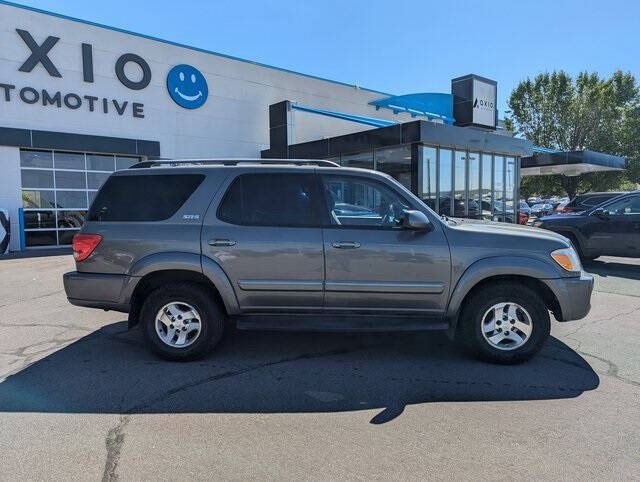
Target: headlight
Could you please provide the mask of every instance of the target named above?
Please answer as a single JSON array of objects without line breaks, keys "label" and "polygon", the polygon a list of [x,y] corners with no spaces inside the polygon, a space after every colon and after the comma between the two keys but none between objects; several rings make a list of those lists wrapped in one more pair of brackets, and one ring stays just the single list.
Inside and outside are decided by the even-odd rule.
[{"label": "headlight", "polygon": [[533,227],[541,227],[543,223],[541,222],[543,221],[537,220],[533,223]]},{"label": "headlight", "polygon": [[557,264],[561,266],[564,269],[571,272],[580,272],[582,269],[581,264],[579,258],[577,254],[573,248],[562,248],[564,249],[559,249],[552,252],[551,256]]}]

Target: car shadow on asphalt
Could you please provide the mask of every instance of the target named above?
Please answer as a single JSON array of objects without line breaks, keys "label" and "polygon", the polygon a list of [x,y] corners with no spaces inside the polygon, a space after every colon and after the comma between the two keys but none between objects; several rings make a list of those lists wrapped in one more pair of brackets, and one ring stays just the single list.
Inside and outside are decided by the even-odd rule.
[{"label": "car shadow on asphalt", "polygon": [[398,417],[407,405],[435,402],[533,400],[574,398],[599,386],[599,378],[586,361],[564,343],[552,337],[534,359],[518,366],[501,366],[479,362],[441,333],[360,334],[251,332],[229,329],[216,351],[206,358],[195,362],[177,363],[159,360],[147,350],[139,330],[127,331],[125,321],[105,327],[34,363],[0,383],[0,412],[90,413],[290,413],[333,412],[376,409],[380,411],[369,422],[379,425]]},{"label": "car shadow on asphalt", "polygon": [[640,280],[640,266],[635,263],[628,263],[605,260],[600,259],[584,261],[583,265],[585,270],[590,273],[605,277],[611,276],[636,280]]}]

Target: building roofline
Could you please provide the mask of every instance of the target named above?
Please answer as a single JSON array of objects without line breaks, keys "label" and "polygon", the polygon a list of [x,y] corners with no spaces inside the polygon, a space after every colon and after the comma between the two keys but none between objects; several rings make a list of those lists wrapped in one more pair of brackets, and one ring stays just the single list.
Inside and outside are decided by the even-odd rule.
[{"label": "building roofline", "polygon": [[4,0],[0,0],[0,5],[4,5],[51,16],[79,23],[130,35],[145,39],[154,41],[203,53],[258,66],[322,81],[375,93],[388,96],[395,95],[392,94],[347,83],[300,72],[284,68],[249,60],[242,58],[209,50],[155,37],[150,35],[135,32],[99,23],[49,11]]}]

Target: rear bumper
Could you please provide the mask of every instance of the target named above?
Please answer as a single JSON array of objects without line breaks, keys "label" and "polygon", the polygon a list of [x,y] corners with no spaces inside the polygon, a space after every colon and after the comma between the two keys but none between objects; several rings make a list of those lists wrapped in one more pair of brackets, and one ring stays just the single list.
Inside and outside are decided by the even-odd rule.
[{"label": "rear bumper", "polygon": [[561,314],[561,318],[557,321],[569,321],[582,319],[589,313],[591,306],[591,298],[594,282],[593,278],[589,273],[582,272],[580,277],[570,278],[551,279],[543,280],[555,294],[560,306]]},{"label": "rear bumper", "polygon": [[69,302],[74,305],[79,306],[112,310],[124,312],[129,312],[130,297],[138,279],[127,275],[68,272],[63,275],[63,284]]}]

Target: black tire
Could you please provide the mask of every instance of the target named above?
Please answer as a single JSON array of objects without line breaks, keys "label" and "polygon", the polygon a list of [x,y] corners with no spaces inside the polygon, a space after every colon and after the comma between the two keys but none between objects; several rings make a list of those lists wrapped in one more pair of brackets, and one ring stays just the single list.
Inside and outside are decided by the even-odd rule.
[{"label": "black tire", "polygon": [[585,255],[582,249],[580,244],[577,240],[575,234],[567,233],[569,234],[564,234],[572,243],[579,257],[583,261],[593,261],[599,257],[599,255]]},{"label": "black tire", "polygon": [[[140,319],[145,336],[153,352],[164,359],[175,361],[187,361],[197,359],[211,352],[222,336],[225,324],[225,315],[214,296],[210,291],[200,285],[193,283],[177,283],[161,287],[151,292],[144,301],[140,314]],[[163,342],[156,330],[155,323],[158,312],[166,305],[173,302],[191,305],[200,314],[200,332],[196,339],[188,346],[180,348],[173,347]]]},{"label": "black tire", "polygon": [[[541,297],[532,288],[516,282],[497,282],[485,286],[475,291],[469,298],[465,299],[460,316],[460,333],[464,342],[482,359],[491,363],[506,364],[514,364],[523,362],[529,359],[540,350],[550,333],[550,321],[549,310]],[[530,336],[520,347],[509,350],[502,350],[493,346],[483,335],[482,330],[484,314],[495,305],[504,302],[516,303],[528,312],[531,318],[532,330]]]}]

